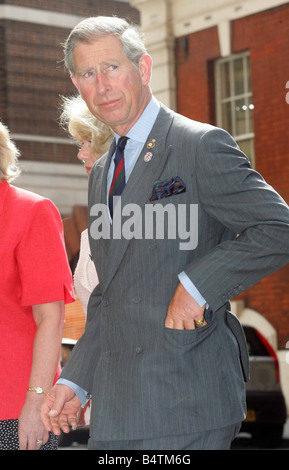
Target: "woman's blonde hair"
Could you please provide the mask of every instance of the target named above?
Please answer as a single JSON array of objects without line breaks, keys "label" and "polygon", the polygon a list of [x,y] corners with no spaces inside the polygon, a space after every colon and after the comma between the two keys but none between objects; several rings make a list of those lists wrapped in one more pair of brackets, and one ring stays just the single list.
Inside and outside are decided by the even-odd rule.
[{"label": "woman's blonde hair", "polygon": [[109,149],[113,134],[110,128],[92,115],[83,99],[78,94],[77,96],[67,97],[62,97],[61,113],[60,118],[60,125],[73,137],[79,142],[86,140],[91,141],[91,150],[97,155],[102,155]]},{"label": "woman's blonde hair", "polygon": [[20,155],[20,153],[13,141],[11,140],[9,131],[6,125],[4,125],[0,120],[0,178],[5,180],[10,181],[15,178],[20,174],[20,170],[18,166],[18,158]]}]

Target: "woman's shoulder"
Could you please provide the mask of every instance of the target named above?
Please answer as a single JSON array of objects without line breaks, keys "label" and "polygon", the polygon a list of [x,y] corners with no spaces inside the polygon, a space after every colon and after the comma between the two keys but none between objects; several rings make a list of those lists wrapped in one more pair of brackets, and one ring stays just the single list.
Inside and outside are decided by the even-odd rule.
[{"label": "woman's shoulder", "polygon": [[23,202],[23,204],[30,204],[32,205],[38,202],[44,201],[48,200],[48,199],[38,194],[33,192],[14,185],[10,184],[10,188],[9,190],[11,197],[18,201]]},{"label": "woman's shoulder", "polygon": [[33,209],[38,210],[44,210],[48,208],[49,210],[55,212],[59,212],[55,205],[51,200],[46,197],[28,190],[15,186],[10,184],[8,196],[10,200],[14,207],[20,208],[24,210],[29,210],[29,211]]}]

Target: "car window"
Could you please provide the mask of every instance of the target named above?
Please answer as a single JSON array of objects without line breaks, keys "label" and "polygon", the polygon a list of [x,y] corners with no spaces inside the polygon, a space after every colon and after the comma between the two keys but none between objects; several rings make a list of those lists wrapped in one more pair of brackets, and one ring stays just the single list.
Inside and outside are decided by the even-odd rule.
[{"label": "car window", "polygon": [[245,326],[243,327],[247,342],[248,352],[249,350],[249,355],[254,356],[270,356],[270,355],[264,344],[262,342],[256,331],[253,327]]}]

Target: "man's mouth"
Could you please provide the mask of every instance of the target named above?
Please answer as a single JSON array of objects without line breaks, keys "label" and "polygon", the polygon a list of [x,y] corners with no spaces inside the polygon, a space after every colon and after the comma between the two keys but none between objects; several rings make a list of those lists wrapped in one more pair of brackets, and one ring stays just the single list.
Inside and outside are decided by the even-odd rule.
[{"label": "man's mouth", "polygon": [[118,104],[119,103],[119,99],[117,99],[113,100],[105,101],[99,104],[99,106],[103,108],[107,108],[112,107]]}]

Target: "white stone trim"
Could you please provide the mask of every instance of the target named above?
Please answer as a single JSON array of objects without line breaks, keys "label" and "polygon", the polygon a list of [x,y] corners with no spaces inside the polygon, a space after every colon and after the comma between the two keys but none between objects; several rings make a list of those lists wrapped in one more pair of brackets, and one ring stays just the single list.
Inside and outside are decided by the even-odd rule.
[{"label": "white stone trim", "polygon": [[63,138],[50,136],[38,135],[27,134],[11,133],[11,137],[13,140],[22,141],[41,142],[45,143],[60,144],[71,144],[75,145],[75,143],[72,139],[68,138]]},{"label": "white stone trim", "polygon": [[0,19],[17,21],[33,23],[56,27],[72,28],[86,17],[70,14],[57,12],[46,10],[39,9],[26,7],[22,7],[11,5],[0,5]]},{"label": "white stone trim", "polygon": [[87,205],[88,191],[88,178],[85,169],[79,164],[72,164],[52,162],[43,162],[20,160],[21,174],[13,183],[14,185],[41,195],[52,200],[58,208],[61,213],[67,215],[71,214],[74,205]]},{"label": "white stone trim", "polygon": [[224,20],[218,24],[218,32],[219,42],[221,54],[222,57],[226,57],[230,55],[231,55],[231,25],[229,20]]},{"label": "white stone trim", "polygon": [[[184,0],[173,0],[172,5],[172,14],[175,37],[177,37],[195,32],[218,25],[224,21],[231,21],[263,11],[277,7],[284,4],[288,3],[288,0],[214,0],[196,0],[192,1]],[[139,0],[135,0],[130,3],[137,3]]]}]

